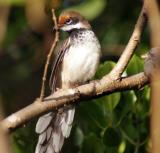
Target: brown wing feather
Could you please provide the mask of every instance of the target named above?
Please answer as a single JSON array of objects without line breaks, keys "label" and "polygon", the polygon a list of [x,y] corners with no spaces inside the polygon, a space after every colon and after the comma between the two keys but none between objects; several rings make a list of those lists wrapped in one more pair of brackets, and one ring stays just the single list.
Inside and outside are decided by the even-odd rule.
[{"label": "brown wing feather", "polygon": [[[67,106],[69,107],[62,108],[58,111],[51,112],[47,114],[40,117],[36,125],[36,131],[39,135],[39,137],[35,152],[36,153],[59,153],[61,149],[64,142],[64,138],[65,138],[69,137],[72,126],[73,118],[74,118],[75,108],[72,106]],[[68,38],[64,43],[63,47],[62,48],[59,52],[54,64],[52,71],[52,73],[50,79],[50,85],[52,92],[54,92],[58,86],[59,80],[61,80],[60,74],[62,63],[62,61],[66,52],[68,51],[70,39]]]},{"label": "brown wing feather", "polygon": [[58,53],[58,54],[53,66],[50,78],[49,85],[52,92],[52,93],[57,90],[55,89],[60,86],[59,85],[61,81],[62,80],[58,80],[61,78],[58,79],[59,76],[60,78],[60,74],[59,74],[61,69],[62,63],[63,58],[66,52],[67,52],[70,45],[70,38],[66,39],[62,47]]}]

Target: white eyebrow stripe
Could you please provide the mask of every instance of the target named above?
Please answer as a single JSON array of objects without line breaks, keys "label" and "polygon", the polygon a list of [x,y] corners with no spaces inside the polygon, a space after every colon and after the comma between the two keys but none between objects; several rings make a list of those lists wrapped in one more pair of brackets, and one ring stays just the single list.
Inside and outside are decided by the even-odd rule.
[{"label": "white eyebrow stripe", "polygon": [[85,25],[80,22],[76,23],[78,24],[69,25],[65,25],[62,27],[60,28],[64,31],[69,31],[73,29],[77,29],[86,28]]}]

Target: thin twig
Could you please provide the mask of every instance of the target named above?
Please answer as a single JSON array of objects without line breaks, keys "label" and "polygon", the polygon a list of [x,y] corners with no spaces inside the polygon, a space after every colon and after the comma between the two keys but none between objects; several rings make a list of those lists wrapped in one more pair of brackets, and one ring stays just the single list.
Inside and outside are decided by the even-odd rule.
[{"label": "thin twig", "polygon": [[42,83],[40,95],[40,101],[42,101],[44,97],[45,91],[45,85],[47,74],[48,68],[50,61],[52,55],[57,43],[59,39],[59,33],[58,29],[57,20],[56,18],[54,9],[52,9],[52,18],[54,22],[55,28],[56,33],[55,31],[55,37],[50,50],[47,56],[47,58],[44,70],[42,81]]},{"label": "thin twig", "polygon": [[115,79],[120,79],[122,74],[127,66],[134,52],[140,41],[141,35],[142,33],[147,19],[145,15],[145,11],[144,6],[141,11],[140,15],[135,26],[134,30],[126,47],[122,54],[113,70],[111,71],[110,75]]}]

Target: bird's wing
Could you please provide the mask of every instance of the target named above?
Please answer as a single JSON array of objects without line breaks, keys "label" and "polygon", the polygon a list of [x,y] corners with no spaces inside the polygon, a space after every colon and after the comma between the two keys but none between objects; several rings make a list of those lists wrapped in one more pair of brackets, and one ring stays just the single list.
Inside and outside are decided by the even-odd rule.
[{"label": "bird's wing", "polygon": [[53,93],[56,89],[58,87],[57,85],[59,81],[58,78],[60,69],[62,65],[62,61],[66,52],[67,52],[69,47],[70,47],[70,38],[66,39],[61,48],[60,51],[59,51],[56,59],[53,66],[50,78],[49,85],[52,92]]},{"label": "bird's wing", "polygon": [[[73,106],[69,106],[69,108],[61,108],[61,110],[60,112],[54,111],[40,117],[36,125],[36,133],[40,134],[39,135],[38,143],[37,144],[35,153],[56,153],[60,152],[61,149],[64,141],[64,138],[66,138],[69,136],[71,129],[75,111],[75,109]],[[65,54],[68,50],[70,46],[70,38],[67,38],[59,52],[54,64],[53,67],[50,79],[50,86],[53,93],[59,85],[58,83],[61,77],[59,77],[59,76],[61,69],[62,62]]]}]

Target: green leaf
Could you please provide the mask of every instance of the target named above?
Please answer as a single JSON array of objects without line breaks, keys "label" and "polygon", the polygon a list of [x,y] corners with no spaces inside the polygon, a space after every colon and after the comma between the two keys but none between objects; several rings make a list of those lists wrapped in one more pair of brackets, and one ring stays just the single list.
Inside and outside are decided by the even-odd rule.
[{"label": "green leaf", "polygon": [[101,140],[102,139],[100,139],[97,137],[96,136],[94,133],[90,133],[89,135],[85,137],[85,140],[83,144],[82,151],[84,153],[103,153],[104,151],[104,146]]},{"label": "green leaf", "polygon": [[120,93],[116,93],[106,96],[102,97],[102,99],[104,102],[104,106],[105,106],[107,110],[112,111],[113,111],[115,107],[116,107],[119,102],[121,95]]},{"label": "green leaf", "polygon": [[117,119],[118,121],[119,119],[118,124],[120,124],[124,117],[125,119],[126,115],[130,112],[131,114],[133,107],[134,103],[136,102],[137,98],[134,91],[126,91],[121,93],[121,97],[118,107],[116,107],[115,114],[116,112]]},{"label": "green leaf", "polygon": [[12,149],[13,153],[21,153],[21,150],[15,141],[13,139],[12,144]]},{"label": "green leaf", "polygon": [[0,0],[0,4],[3,5],[7,4],[14,5],[24,5],[25,4],[25,0]]},{"label": "green leaf", "polygon": [[103,142],[106,146],[113,147],[118,146],[120,143],[120,137],[118,133],[115,129],[110,127],[111,128],[107,128],[104,134],[103,138]]},{"label": "green leaf", "polygon": [[109,73],[113,68],[115,65],[115,63],[111,61],[106,61],[108,62],[105,62],[99,66],[99,69],[98,67],[97,71],[95,75],[95,79],[100,79],[105,75]]},{"label": "green leaf", "polygon": [[118,153],[124,153],[126,148],[126,142],[124,141],[122,141],[118,148]]},{"label": "green leaf", "polygon": [[73,10],[80,13],[81,14],[89,20],[92,20],[100,15],[105,8],[105,7],[107,3],[107,1],[105,0],[86,0],[85,2],[79,5],[77,5],[67,8],[67,10]]},{"label": "green leaf", "polygon": [[14,152],[12,153],[26,153],[33,152],[34,149],[35,151],[35,140],[38,141],[35,139],[37,136],[34,130],[35,126],[35,123],[32,122],[32,123],[27,124],[27,126],[23,128],[18,129],[13,135],[12,137],[13,139],[13,147],[14,151],[13,149]]},{"label": "green leaf", "polygon": [[84,137],[82,130],[78,127],[77,127],[75,132],[74,141],[75,145],[81,147],[82,143],[83,143]]},{"label": "green leaf", "polygon": [[142,59],[139,58],[141,57],[139,57],[135,55],[134,55],[131,60],[127,68],[127,74],[132,75],[143,71],[143,63]]},{"label": "green leaf", "polygon": [[79,116],[79,118],[84,122],[81,124],[85,124],[93,130],[96,130],[96,132],[98,128],[102,129],[106,127],[107,125],[106,119],[103,113],[103,109],[101,105],[97,103],[92,101],[93,102],[89,103],[81,104],[81,108],[80,106],[78,114]]},{"label": "green leaf", "polygon": [[122,133],[125,139],[126,137],[128,141],[129,139],[127,138],[130,138],[133,142],[134,140],[139,138],[139,131],[138,133],[139,129],[137,129],[137,128],[134,124],[132,119],[132,115],[127,115],[129,116],[125,116],[127,117],[123,120],[122,125],[123,132]]},{"label": "green leaf", "polygon": [[[112,113],[114,109],[115,109],[119,102],[121,97],[121,95],[118,91],[118,93],[111,94],[106,96],[104,96],[96,100],[98,104],[99,103],[101,106],[102,108],[103,106],[103,112],[106,117],[108,116],[111,119],[109,119],[111,123],[113,119],[113,113]],[[96,73],[95,77],[96,79],[100,79],[101,78],[112,70],[115,65],[115,63],[111,61],[109,61],[105,62],[106,63],[100,65]]]}]

